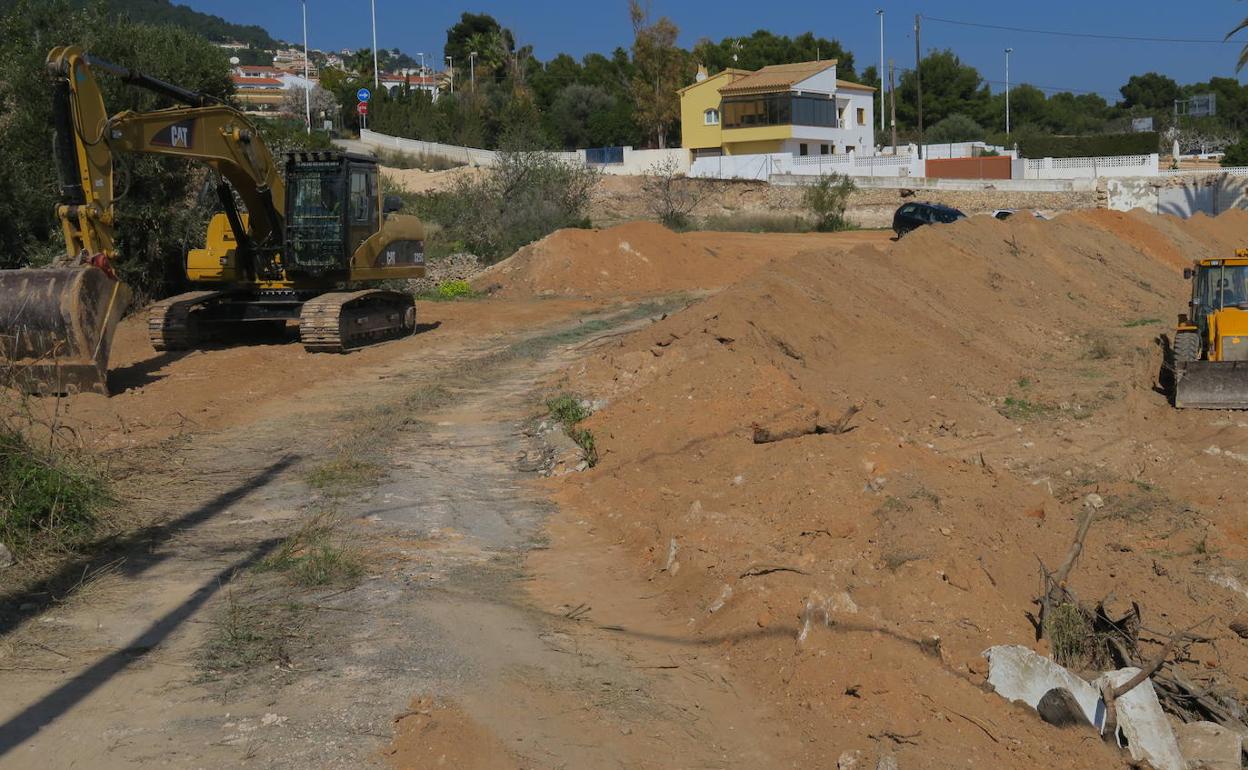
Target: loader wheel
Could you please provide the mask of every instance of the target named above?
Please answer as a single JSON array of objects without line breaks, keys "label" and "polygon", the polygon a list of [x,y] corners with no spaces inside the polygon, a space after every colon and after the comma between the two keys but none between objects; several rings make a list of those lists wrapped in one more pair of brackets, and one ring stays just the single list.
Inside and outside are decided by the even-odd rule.
[{"label": "loader wheel", "polygon": [[1175,336],[1173,347],[1173,360],[1176,365],[1198,360],[1200,352],[1200,344],[1199,335],[1195,332],[1178,332]]}]

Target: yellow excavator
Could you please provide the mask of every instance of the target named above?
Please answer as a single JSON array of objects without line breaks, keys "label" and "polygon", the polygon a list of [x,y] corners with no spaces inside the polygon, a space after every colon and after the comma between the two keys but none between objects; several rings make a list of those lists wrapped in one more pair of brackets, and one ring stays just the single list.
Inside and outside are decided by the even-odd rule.
[{"label": "yellow excavator", "polygon": [[1248,249],[1237,249],[1233,258],[1202,259],[1184,271],[1185,278],[1191,279],[1192,291],[1188,313],[1180,314],[1172,346],[1174,402],[1176,408],[1248,409]]},{"label": "yellow excavator", "polygon": [[[424,229],[418,218],[395,213],[402,207],[398,197],[380,195],[377,162],[369,156],[327,151],[289,152],[280,167],[254,123],[232,106],[90,55],[77,45],[52,49],[46,63],[54,79],[54,147],[61,200],[56,209],[66,244],[64,266],[0,271],[0,352],[9,360],[10,382],[30,393],[107,392],[107,360],[116,325],[131,300],[131,292],[115,275],[115,230],[114,155],[140,153],[187,158],[207,166],[215,181],[220,210],[208,224],[204,247],[188,251],[184,272],[195,290],[157,302],[150,309],[147,332],[156,351],[189,349],[213,342],[225,342],[254,328],[298,322],[301,341],[309,351],[338,352],[415,331],[415,306],[411,294],[356,285],[424,276]],[[143,112],[107,113],[95,73],[105,73],[173,100],[178,106]]]}]

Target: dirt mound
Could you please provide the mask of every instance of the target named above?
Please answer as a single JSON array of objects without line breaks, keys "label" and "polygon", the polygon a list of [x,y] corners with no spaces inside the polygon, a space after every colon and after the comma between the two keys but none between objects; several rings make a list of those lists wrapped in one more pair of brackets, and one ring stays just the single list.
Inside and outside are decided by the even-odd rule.
[{"label": "dirt mound", "polygon": [[474,277],[474,286],[508,297],[539,296],[622,297],[719,287],[731,284],[770,259],[765,253],[734,251],[724,252],[702,245],[653,222],[633,222],[606,229],[568,229],[557,231]]},{"label": "dirt mound", "polygon": [[[1101,512],[1072,585],[1087,599],[1106,597],[1114,613],[1138,599],[1151,624],[1180,629],[1214,615],[1209,629],[1224,629],[1244,597],[1210,584],[1210,574],[1241,569],[1247,535],[1233,508],[1245,491],[1222,447],[1248,444],[1235,422],[1173,411],[1153,387],[1161,356],[1155,340],[1185,303],[1182,264],[1248,238],[1248,214],[1181,222],[1133,213],[1093,212],[1040,220],[975,218],[915,232],[889,249],[813,250],[773,263],[718,294],[619,342],[560,385],[609,404],[587,421],[602,459],[597,469],[564,480],[557,494],[606,537],[623,541],[695,633],[723,649],[787,718],[867,755],[893,750],[904,767],[1105,767],[1118,758],[1091,738],[1066,736],[983,689],[983,649],[996,644],[1037,644],[1027,617],[1038,588],[1037,556],[1052,566],[1062,559],[1085,503]],[[1206,663],[1219,669],[1209,686],[1244,680],[1248,654],[1236,640],[1231,650],[1198,644],[1189,650],[1189,676],[1204,676]],[[827,432],[853,407],[849,433]],[[1226,556],[1212,564],[1209,548]]]}]

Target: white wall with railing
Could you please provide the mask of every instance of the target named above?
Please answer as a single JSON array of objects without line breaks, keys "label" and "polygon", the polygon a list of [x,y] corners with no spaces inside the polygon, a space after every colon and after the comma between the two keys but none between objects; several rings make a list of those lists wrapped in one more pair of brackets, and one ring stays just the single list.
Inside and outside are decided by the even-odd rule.
[{"label": "white wall with railing", "polygon": [[1024,179],[1059,179],[1157,176],[1160,172],[1159,154],[1155,154],[1140,155],[1097,157],[1052,158],[1028,159],[1022,161]]},{"label": "white wall with railing", "polygon": [[[1004,156],[1013,158],[1017,157],[1016,151],[1002,146],[998,146],[976,141],[970,142],[927,144],[923,146],[923,157],[933,159],[946,159],[975,157],[991,151],[1000,156]],[[916,144],[909,144],[895,147],[889,146],[882,147],[878,152],[882,154],[916,154],[918,149]]]},{"label": "white wall with railing", "polygon": [[833,173],[858,177],[882,177],[889,178],[922,176],[922,161],[914,155],[886,155],[858,156],[854,154],[798,156],[782,153],[757,155],[729,155],[697,159],[691,164],[689,176],[706,178],[767,180],[773,175],[819,176]]}]

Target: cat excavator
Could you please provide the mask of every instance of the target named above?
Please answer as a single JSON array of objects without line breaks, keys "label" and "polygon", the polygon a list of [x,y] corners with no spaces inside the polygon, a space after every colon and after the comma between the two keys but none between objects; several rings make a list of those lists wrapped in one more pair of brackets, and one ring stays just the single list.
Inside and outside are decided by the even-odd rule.
[{"label": "cat excavator", "polygon": [[[398,214],[402,201],[379,193],[377,163],[371,156],[329,151],[292,151],[278,164],[253,122],[231,105],[92,56],[78,46],[53,48],[46,61],[54,82],[54,150],[60,185],[56,214],[62,226],[67,255],[56,268],[0,270],[0,353],[9,361],[10,382],[28,393],[107,392],[107,360],[116,325],[131,301],[131,290],[117,278],[113,263],[125,257],[116,248],[117,196],[114,185],[114,159],[117,154],[138,153],[185,158],[207,166],[214,181],[219,207],[207,226],[204,246],[187,252],[184,272],[195,290],[156,302],[148,313],[148,336],[156,351],[184,350],[224,342],[253,330],[297,321],[302,344],[313,352],[338,352],[414,332],[415,306],[411,294],[357,285],[424,276],[424,229],[418,218]],[[95,74],[104,73],[172,100],[176,106],[151,111],[108,113]]]}]

